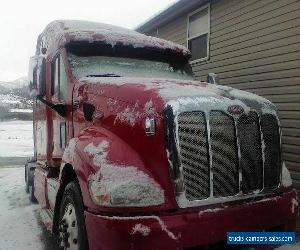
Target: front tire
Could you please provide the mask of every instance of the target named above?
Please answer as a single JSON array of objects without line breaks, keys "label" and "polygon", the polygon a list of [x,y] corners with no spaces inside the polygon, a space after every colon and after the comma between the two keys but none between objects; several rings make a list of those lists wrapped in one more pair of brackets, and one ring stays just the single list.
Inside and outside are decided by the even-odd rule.
[{"label": "front tire", "polygon": [[61,249],[69,249],[88,250],[88,244],[85,225],[84,216],[84,208],[80,188],[77,182],[75,181],[68,184],[65,189],[62,200],[60,208],[59,221],[59,243]]}]

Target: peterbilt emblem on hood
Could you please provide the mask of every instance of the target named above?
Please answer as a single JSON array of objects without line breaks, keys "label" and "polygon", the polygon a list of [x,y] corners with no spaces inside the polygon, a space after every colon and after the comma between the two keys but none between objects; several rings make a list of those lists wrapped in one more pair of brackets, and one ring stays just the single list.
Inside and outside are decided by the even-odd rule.
[{"label": "peterbilt emblem on hood", "polygon": [[230,114],[235,115],[239,115],[243,113],[244,112],[244,108],[238,105],[231,105],[233,106],[229,106],[227,110]]}]

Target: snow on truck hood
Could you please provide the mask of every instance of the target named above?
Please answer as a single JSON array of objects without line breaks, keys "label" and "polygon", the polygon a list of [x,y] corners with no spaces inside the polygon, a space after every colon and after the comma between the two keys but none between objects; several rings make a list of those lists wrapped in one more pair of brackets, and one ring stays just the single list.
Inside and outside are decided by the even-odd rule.
[{"label": "snow on truck hood", "polygon": [[178,106],[193,103],[197,104],[201,103],[209,109],[213,109],[215,107],[235,105],[241,105],[246,111],[251,108],[273,113],[275,113],[276,108],[275,105],[268,100],[262,97],[245,91],[239,90],[226,86],[210,84],[205,82],[188,80],[166,79],[142,78],[131,78],[117,77],[119,78],[111,77],[107,78],[99,77],[86,77],[79,80],[82,82],[92,84],[101,84],[101,86],[118,87],[123,87],[130,86],[131,88],[135,85],[138,88],[142,87],[144,93],[151,91],[156,93],[158,98],[161,98],[165,104],[167,103],[171,104],[174,108],[179,109]]}]

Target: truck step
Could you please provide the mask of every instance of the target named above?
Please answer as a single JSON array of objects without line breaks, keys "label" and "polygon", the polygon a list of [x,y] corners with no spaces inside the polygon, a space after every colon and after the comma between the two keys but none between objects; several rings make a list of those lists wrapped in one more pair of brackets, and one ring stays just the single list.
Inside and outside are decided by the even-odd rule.
[{"label": "truck step", "polygon": [[49,209],[41,209],[40,212],[40,216],[47,229],[47,230],[51,232],[52,231],[53,219],[53,214],[51,210]]}]

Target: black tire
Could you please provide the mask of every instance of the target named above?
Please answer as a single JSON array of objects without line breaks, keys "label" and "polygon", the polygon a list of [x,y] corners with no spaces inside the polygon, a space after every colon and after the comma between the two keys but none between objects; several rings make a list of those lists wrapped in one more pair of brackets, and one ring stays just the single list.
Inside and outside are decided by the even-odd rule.
[{"label": "black tire", "polygon": [[36,203],[37,201],[35,196],[34,195],[34,185],[30,185],[29,188],[29,199],[32,203]]},{"label": "black tire", "polygon": [[29,193],[29,185],[27,167],[28,166],[26,163],[25,168],[25,189],[26,193]]},{"label": "black tire", "polygon": [[78,238],[77,240],[78,250],[88,250],[88,243],[85,224],[84,213],[84,206],[83,204],[81,192],[79,184],[75,181],[69,183],[66,187],[63,195],[59,213],[59,225],[63,224],[62,223],[63,217],[67,206],[70,204],[74,207],[76,216],[78,231]]}]

